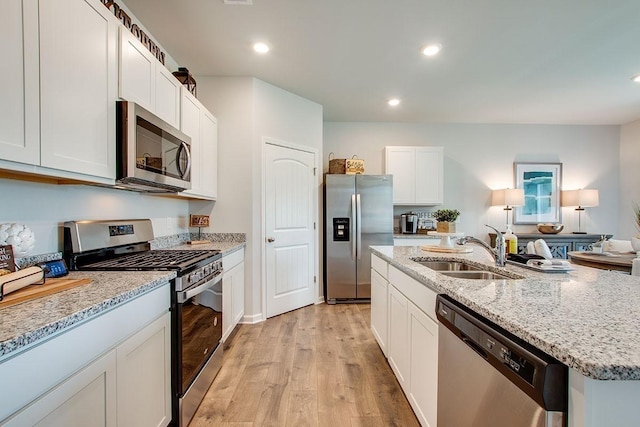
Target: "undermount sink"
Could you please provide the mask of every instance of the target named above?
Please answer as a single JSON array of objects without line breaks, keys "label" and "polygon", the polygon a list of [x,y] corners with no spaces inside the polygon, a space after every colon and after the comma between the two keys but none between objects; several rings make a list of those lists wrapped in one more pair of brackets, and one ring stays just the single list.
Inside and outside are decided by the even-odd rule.
[{"label": "undermount sink", "polygon": [[416,262],[424,266],[439,272],[448,271],[479,271],[483,269],[472,265],[461,262],[455,261],[425,261],[413,260]]},{"label": "undermount sink", "polygon": [[512,280],[513,278],[505,275],[489,271],[478,270],[474,271],[440,271],[441,274],[451,277],[466,279],[491,280]]},{"label": "undermount sink", "polygon": [[467,263],[462,261],[448,261],[444,260],[440,261],[428,260],[424,260],[417,258],[419,259],[411,259],[415,262],[449,277],[465,279],[486,280],[512,280],[523,279],[524,277],[513,273],[505,274],[493,271],[486,270],[485,268]]}]

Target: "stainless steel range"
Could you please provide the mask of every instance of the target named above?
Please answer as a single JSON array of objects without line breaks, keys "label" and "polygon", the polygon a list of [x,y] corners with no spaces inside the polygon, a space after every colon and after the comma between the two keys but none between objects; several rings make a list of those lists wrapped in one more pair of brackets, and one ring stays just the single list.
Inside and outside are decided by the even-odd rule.
[{"label": "stainless steel range", "polygon": [[222,362],[222,264],[220,250],[150,250],[150,241],[154,239],[151,221],[147,219],[131,220],[93,221],[70,221],[64,223],[64,257],[71,269],[80,270],[169,270],[176,271],[177,276],[172,285],[171,309],[172,313],[172,384],[173,424],[186,427],[219,370]]}]

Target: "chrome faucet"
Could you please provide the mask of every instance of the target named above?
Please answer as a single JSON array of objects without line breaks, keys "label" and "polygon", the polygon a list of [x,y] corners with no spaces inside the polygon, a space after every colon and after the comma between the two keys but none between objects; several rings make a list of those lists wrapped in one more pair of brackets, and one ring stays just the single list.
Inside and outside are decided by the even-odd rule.
[{"label": "chrome faucet", "polygon": [[491,226],[487,225],[486,226],[492,229],[497,233],[496,240],[496,246],[495,250],[488,244],[484,241],[471,236],[465,236],[458,239],[457,242],[458,245],[463,245],[468,242],[471,243],[475,243],[480,245],[484,248],[491,254],[495,261],[495,265],[499,267],[503,267],[506,265],[505,244],[505,239],[503,234],[497,229]]}]

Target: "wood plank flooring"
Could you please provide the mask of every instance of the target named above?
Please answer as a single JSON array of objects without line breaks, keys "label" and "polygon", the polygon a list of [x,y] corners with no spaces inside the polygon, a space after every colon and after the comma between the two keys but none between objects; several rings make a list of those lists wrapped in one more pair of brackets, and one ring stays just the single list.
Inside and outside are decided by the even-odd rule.
[{"label": "wood plank flooring", "polygon": [[267,426],[324,426],[333,427],[420,426],[370,330],[370,304],[320,304],[289,312],[255,325],[239,325],[235,337],[224,350],[224,364],[192,420],[190,427],[215,426],[240,427]]}]

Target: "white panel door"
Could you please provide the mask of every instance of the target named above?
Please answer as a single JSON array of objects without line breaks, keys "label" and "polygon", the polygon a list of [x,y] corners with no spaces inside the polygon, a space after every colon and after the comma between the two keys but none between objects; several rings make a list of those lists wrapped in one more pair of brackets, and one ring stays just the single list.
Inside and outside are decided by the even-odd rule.
[{"label": "white panel door", "polygon": [[37,2],[33,0],[3,2],[2,6],[3,12],[0,16],[0,57],[3,61],[3,75],[0,81],[0,140],[0,159],[38,165],[40,161],[39,121],[38,54]]},{"label": "white panel door", "polygon": [[265,145],[265,200],[266,274],[267,318],[314,303],[317,295],[314,282],[316,249],[314,223],[316,219],[316,205],[317,192],[314,173],[315,154],[270,144]]}]

